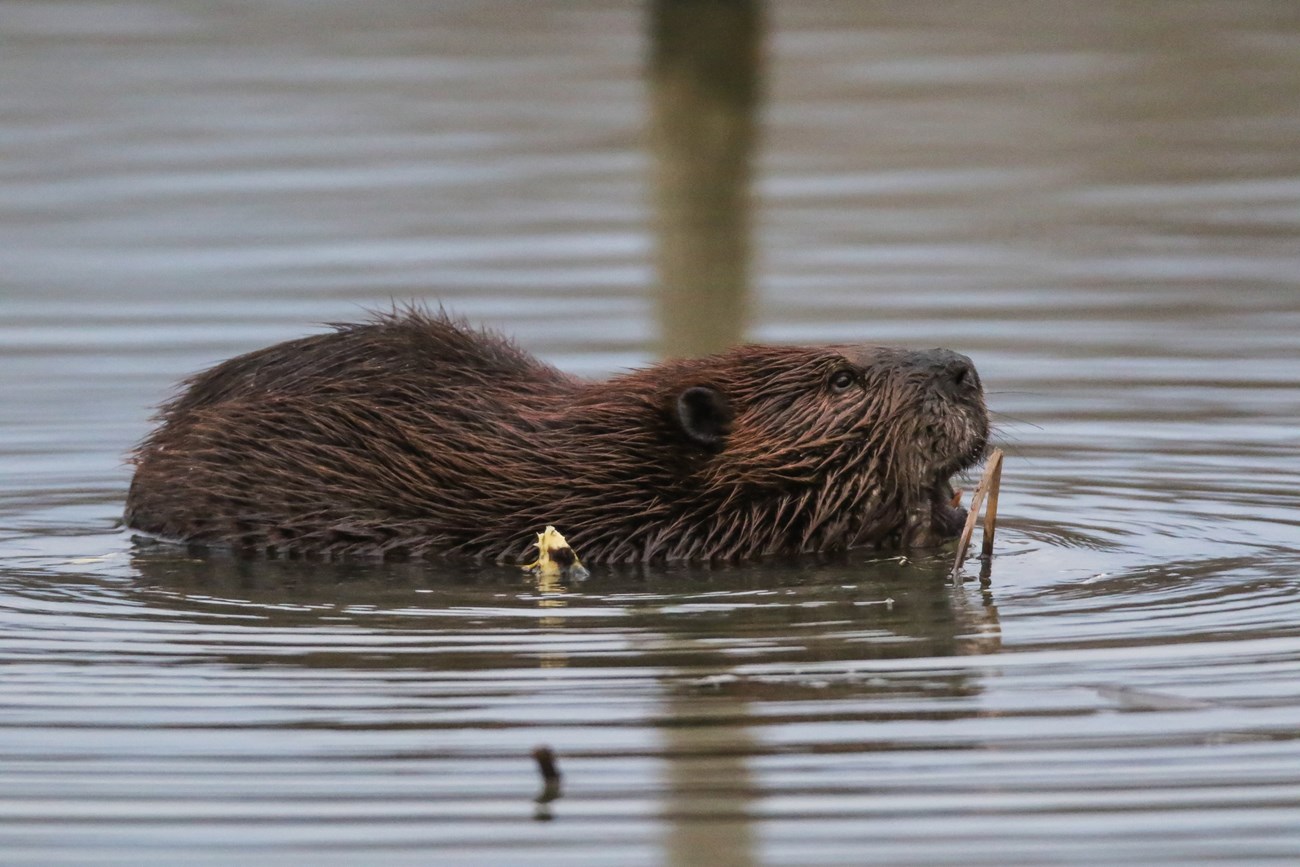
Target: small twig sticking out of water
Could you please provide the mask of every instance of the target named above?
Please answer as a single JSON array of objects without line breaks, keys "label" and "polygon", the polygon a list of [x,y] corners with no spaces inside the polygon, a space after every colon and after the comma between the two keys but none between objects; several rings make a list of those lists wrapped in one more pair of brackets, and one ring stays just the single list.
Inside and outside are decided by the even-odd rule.
[{"label": "small twig sticking out of water", "polygon": [[555,752],[550,747],[543,745],[538,745],[532,752],[532,756],[536,762],[544,785],[534,800],[540,805],[545,805],[560,797],[562,777],[558,768]]},{"label": "small twig sticking out of water", "polygon": [[985,514],[982,553],[984,566],[981,570],[980,581],[985,586],[991,583],[990,573],[996,522],[996,515],[1003,459],[1003,453],[1001,449],[993,451],[986,464],[984,473],[973,494],[966,522],[958,542],[955,560],[950,575],[954,584],[960,584],[962,569],[980,510],[987,495],[988,505]]}]

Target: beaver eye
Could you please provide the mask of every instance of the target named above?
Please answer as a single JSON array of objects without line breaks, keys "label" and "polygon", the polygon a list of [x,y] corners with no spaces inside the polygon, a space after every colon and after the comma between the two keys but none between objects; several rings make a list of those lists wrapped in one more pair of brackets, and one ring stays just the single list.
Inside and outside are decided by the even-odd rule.
[{"label": "beaver eye", "polygon": [[846,391],[856,383],[857,378],[853,371],[845,369],[840,369],[833,373],[829,380],[829,385],[832,391],[839,393]]}]

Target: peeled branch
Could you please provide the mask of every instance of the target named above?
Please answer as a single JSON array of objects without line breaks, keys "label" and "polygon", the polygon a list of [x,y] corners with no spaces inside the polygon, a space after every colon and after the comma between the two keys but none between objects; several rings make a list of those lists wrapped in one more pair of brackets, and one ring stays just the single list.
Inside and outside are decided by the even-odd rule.
[{"label": "peeled branch", "polygon": [[585,578],[589,574],[563,536],[553,526],[549,526],[542,532],[538,533],[535,545],[539,552],[538,557],[534,562],[523,567],[524,570],[541,577],[558,577],[580,579]]},{"label": "peeled branch", "polygon": [[[996,516],[1004,451],[999,449],[993,451],[986,464],[984,473],[972,496],[970,509],[958,542],[955,560],[951,572],[953,583],[958,583],[974,529],[982,506],[987,496],[988,503],[985,515],[981,557],[986,567],[981,576],[982,583],[988,583],[987,570],[991,561],[996,525]],[[959,492],[954,498],[959,502],[961,497]]]}]

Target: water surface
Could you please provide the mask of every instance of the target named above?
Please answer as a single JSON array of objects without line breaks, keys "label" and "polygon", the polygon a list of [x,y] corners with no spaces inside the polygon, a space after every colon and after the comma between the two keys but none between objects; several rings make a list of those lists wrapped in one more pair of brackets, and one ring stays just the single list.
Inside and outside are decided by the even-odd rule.
[{"label": "water surface", "polygon": [[[595,376],[652,360],[656,342],[641,8],[623,3],[36,3],[0,4],[0,543],[0,861],[17,864],[275,863],[914,864],[1289,862],[1300,858],[1300,278],[1300,14],[1287,2],[1014,5],[777,3],[770,7],[763,142],[756,170],[750,338],[776,342],[861,340],[960,349],[978,362],[1007,455],[993,586],[948,585],[944,553],[903,560],[863,551],[821,562],[597,572],[582,585],[538,584],[503,566],[245,563],[136,544],[117,526],[130,469],[123,459],[174,382],[209,363],[401,300],[421,298],[516,335],[522,345],[569,370]],[[528,751],[543,742],[560,753],[564,795],[543,805]]]}]

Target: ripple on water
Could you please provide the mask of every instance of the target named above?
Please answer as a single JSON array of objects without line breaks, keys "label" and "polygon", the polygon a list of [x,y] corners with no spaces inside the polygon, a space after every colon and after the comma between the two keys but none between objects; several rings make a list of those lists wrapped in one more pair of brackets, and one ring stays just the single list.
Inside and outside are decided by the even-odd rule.
[{"label": "ripple on water", "polygon": [[[977,359],[1008,455],[993,587],[949,586],[942,557],[868,557],[735,568],[603,571],[574,587],[537,586],[509,568],[235,562],[131,543],[116,526],[130,469],[122,461],[175,381],[218,360],[415,296],[500,328],[567,370],[599,376],[649,359],[656,336],[643,94],[644,22],[632,4],[417,3],[315,4],[270,0],[258,5],[136,2],[7,4],[0,112],[8,138],[0,192],[4,295],[0,342],[0,861],[49,864],[410,863],[862,863],[916,864],[1290,862],[1300,861],[1300,643],[1296,372],[1299,52],[1290,4],[1187,3],[1174,15],[1139,4],[986,4],[972,17],[936,4],[771,4],[770,73],[758,164],[749,337],[761,340],[949,345]],[[565,794],[541,805],[530,749],[543,742],[559,751]]]},{"label": "ripple on water", "polygon": [[[922,839],[927,860],[955,860],[964,847],[990,846],[987,864],[1051,844],[1058,856],[1200,858],[1273,841],[1279,852],[1298,841],[1290,813],[1300,800],[1291,771],[1300,698],[1300,636],[1238,638],[1195,630],[1197,597],[1180,598],[1181,586],[1117,576],[1097,594],[1076,585],[1052,595],[1016,592],[1017,562],[990,591],[948,587],[938,569],[844,565],[729,573],[692,572],[620,580],[599,574],[585,585],[550,594],[506,570],[433,576],[400,567],[304,587],[316,567],[232,568],[162,556],[144,581],[68,576],[58,584],[9,576],[1,592],[7,695],[1,753],[18,797],[4,798],[8,851],[45,846],[56,828],[65,852],[148,843],[164,854],[197,845],[207,858],[273,847],[287,852],[438,848],[470,859],[542,842],[594,863],[614,840],[651,862],[658,833],[733,832],[748,840],[762,828],[764,857],[827,857],[871,839],[882,859],[909,859]],[[564,796],[546,808],[530,803],[537,786],[526,753],[538,741],[556,746],[566,777]],[[1127,624],[1135,608],[1192,618],[1174,633],[1134,633]],[[1100,625],[1095,629],[1036,636],[1038,622]],[[526,821],[536,810],[565,819],[553,830]]]}]

